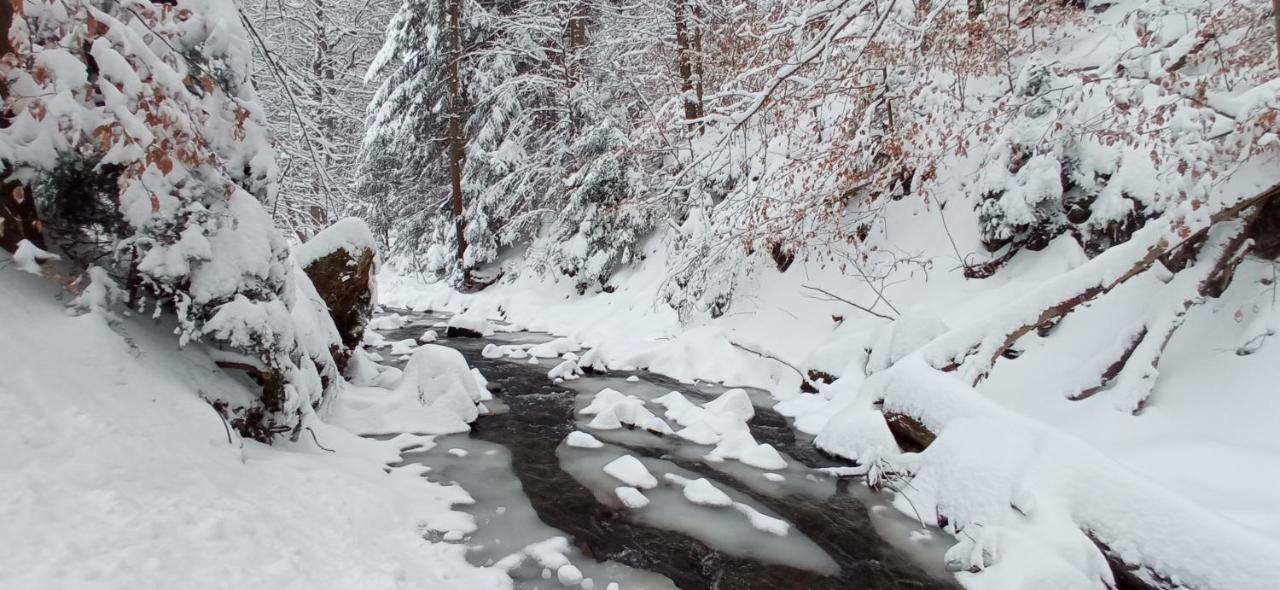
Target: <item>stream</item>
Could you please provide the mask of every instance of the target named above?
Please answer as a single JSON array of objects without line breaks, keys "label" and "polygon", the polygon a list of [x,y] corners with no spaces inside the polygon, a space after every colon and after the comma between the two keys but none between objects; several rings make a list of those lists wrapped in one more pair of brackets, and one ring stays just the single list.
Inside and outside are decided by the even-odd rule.
[{"label": "stream", "polygon": [[[756,441],[774,446],[788,466],[768,472],[734,461],[705,458],[711,447],[638,429],[595,430],[579,412],[605,387],[640,398],[654,415],[663,416],[663,408],[650,401],[675,390],[697,404],[714,399],[726,388],[704,383],[689,384],[644,371],[617,371],[556,383],[546,375],[561,359],[487,358],[480,353],[486,345],[531,345],[553,340],[547,333],[501,332],[486,338],[444,338],[444,315],[387,309],[410,319],[403,328],[381,331],[388,343],[421,336],[426,329],[436,329],[439,344],[458,350],[487,380],[495,398],[468,434],[437,437],[432,449],[405,451],[402,461],[430,465],[429,480],[462,485],[477,502],[457,508],[473,515],[479,528],[468,535],[445,535],[442,541],[466,543],[470,562],[490,566],[521,551],[536,557],[540,543],[557,536],[570,540],[565,555],[583,578],[559,579],[554,567],[531,557],[508,569],[516,588],[680,588],[684,589],[821,588],[955,588],[952,576],[944,571],[942,554],[951,543],[943,532],[927,528],[888,505],[888,496],[872,492],[858,482],[829,477],[818,468],[848,465],[822,455],[773,409],[767,392],[748,391],[756,415],[747,424]],[[704,478],[740,505],[789,525],[783,535],[758,529],[742,510],[691,503],[666,474],[689,479]],[[661,483],[643,492],[650,504],[632,510],[621,502],[613,489],[624,484],[601,470],[606,463],[627,454],[637,457]],[[563,442],[575,430],[589,433],[605,444],[600,448],[575,448]],[[383,363],[402,368],[409,357],[393,357],[382,347]]]}]

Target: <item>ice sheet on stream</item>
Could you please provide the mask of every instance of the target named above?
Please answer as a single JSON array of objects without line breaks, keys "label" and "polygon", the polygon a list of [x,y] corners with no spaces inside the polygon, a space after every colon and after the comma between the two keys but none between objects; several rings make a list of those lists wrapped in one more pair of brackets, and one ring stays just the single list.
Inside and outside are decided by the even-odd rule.
[{"label": "ice sheet on stream", "polygon": [[[606,443],[605,449],[559,448],[563,469],[585,484],[584,476],[599,485],[587,485],[602,498],[619,505],[616,488],[625,486],[602,472],[603,465],[623,454],[613,443],[662,449],[680,460],[699,461],[759,493],[775,497],[794,495],[823,499],[838,493],[835,480],[819,475],[783,453],[788,467],[766,471],[737,461],[708,461],[705,457],[714,446],[694,444],[674,436],[660,437],[640,429],[594,430],[586,427],[592,416],[578,415],[578,428]],[[561,533],[538,520],[509,465],[509,453],[502,446],[457,436],[440,439],[445,448],[472,449],[465,459],[445,454],[446,459],[432,458],[432,466],[475,461],[492,463],[494,454],[477,453],[471,445],[483,445],[503,458],[505,474],[491,468],[487,475],[473,476],[483,468],[454,470],[458,473],[472,472],[469,485],[462,477],[451,477],[476,496],[477,504],[462,509],[477,516],[479,528],[467,543],[487,545],[472,552],[475,564],[509,555],[521,542],[538,543]],[[888,504],[890,499],[855,483],[846,491],[867,507],[873,527],[886,541],[931,575],[949,579],[941,556],[953,542],[947,535],[926,529]],[[665,407],[652,401],[671,392],[673,388],[625,373],[614,376],[590,375],[561,385],[578,393],[575,412],[589,405],[596,393],[608,387],[644,401],[648,410],[662,416]],[[675,515],[684,511],[709,510],[686,501],[680,488],[665,486],[641,493],[649,503],[642,511],[653,511],[669,503],[684,507],[669,513],[671,522],[640,521],[650,526],[685,532],[732,554],[730,548],[682,529],[695,521]],[[596,562],[580,555],[572,560],[598,588],[607,588],[598,571],[618,572],[622,587],[671,587],[665,578],[617,564],[582,565]],[[548,334],[505,330],[506,326],[494,326],[498,329],[483,341],[516,351],[556,339]],[[745,511],[725,509],[725,513],[714,517],[736,521],[738,529],[753,539],[784,540],[800,537],[793,527],[784,538],[753,528]],[[715,398],[730,389],[710,382],[681,383],[678,390],[691,401],[699,404]],[[445,324],[448,315],[414,313],[403,329],[415,334],[386,333],[388,339],[420,335],[424,328]],[[766,392],[749,388],[744,390],[753,407],[769,409],[777,402]],[[517,588],[557,588],[556,571],[548,571],[549,579],[517,581]],[[834,562],[807,538],[810,560],[821,567],[834,567]],[[763,515],[774,516],[740,493],[729,489],[731,497]],[[661,585],[643,582],[638,586],[623,581],[637,576],[661,580]],[[702,476],[677,469],[660,469],[654,474],[671,473],[694,479]],[[595,469],[579,478],[575,468],[597,463]],[[514,515],[526,520],[533,534],[524,534],[523,526],[510,518]],[[760,560],[802,567],[793,561],[764,558]],[[721,534],[717,538],[733,543],[735,534]],[[500,504],[506,514],[494,513]]]},{"label": "ice sheet on stream", "polygon": [[[468,547],[467,559],[476,565],[498,565],[512,575],[515,589],[526,590],[562,589],[566,587],[583,588],[582,581],[591,580],[590,585],[599,590],[604,590],[613,582],[623,589],[666,589],[675,587],[664,577],[613,562],[599,562],[581,554],[561,532],[543,523],[524,494],[520,481],[511,470],[511,454],[504,446],[461,435],[437,437],[435,447],[427,451],[404,452],[403,460],[431,465],[431,471],[425,476],[432,481],[456,483],[466,489],[475,500],[474,504],[456,507],[475,518],[476,530],[468,534],[452,531],[437,531],[443,541],[463,543]],[[578,579],[581,575],[580,581],[568,584],[561,581]]]}]

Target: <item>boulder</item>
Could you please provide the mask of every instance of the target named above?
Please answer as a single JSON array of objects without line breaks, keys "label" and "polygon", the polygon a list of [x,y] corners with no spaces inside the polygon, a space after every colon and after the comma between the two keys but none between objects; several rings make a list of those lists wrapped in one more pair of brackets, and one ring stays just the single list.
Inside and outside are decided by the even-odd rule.
[{"label": "boulder", "polygon": [[344,372],[349,358],[360,344],[376,303],[377,250],[372,234],[365,223],[357,218],[346,218],[318,233],[296,249],[294,255],[299,265],[310,279],[327,308],[341,339],[342,349],[332,353],[340,371]]}]

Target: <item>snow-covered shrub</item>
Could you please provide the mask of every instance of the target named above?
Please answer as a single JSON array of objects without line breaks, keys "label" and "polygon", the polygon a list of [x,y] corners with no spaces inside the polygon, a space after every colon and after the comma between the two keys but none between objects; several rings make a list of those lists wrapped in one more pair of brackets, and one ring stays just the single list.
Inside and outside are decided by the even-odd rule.
[{"label": "snow-covered shrub", "polygon": [[0,156],[5,174],[31,188],[53,244],[82,266],[95,265],[127,292],[131,308],[175,317],[180,344],[202,339],[231,353],[235,364],[248,366],[264,386],[259,407],[227,409],[237,413],[233,423],[245,433],[264,440],[279,432],[298,432],[303,418],[323,401],[315,365],[301,353],[291,312],[295,294],[287,247],[260,204],[275,173],[256,99],[248,80],[250,55],[247,34],[229,0],[181,0],[167,5],[134,0],[106,3],[72,0],[59,3],[25,2],[14,17],[10,35],[14,48],[0,66],[8,86],[4,106],[14,114],[8,127],[0,130]]}]

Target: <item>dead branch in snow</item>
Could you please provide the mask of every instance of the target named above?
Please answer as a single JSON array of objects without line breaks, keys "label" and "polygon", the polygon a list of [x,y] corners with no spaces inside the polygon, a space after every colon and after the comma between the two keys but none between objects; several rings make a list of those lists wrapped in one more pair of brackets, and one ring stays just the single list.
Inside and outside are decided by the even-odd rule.
[{"label": "dead branch in snow", "polygon": [[819,293],[821,295],[826,297],[826,299],[819,299],[825,301],[831,301],[840,302],[851,306],[868,314],[891,321],[897,318],[877,312],[872,309],[849,300],[823,289],[809,285],[801,285],[801,288]]}]

